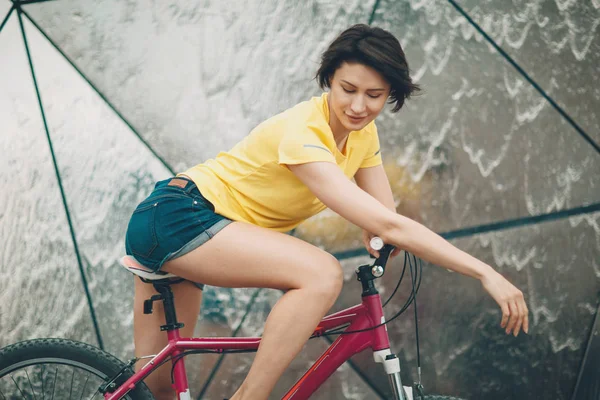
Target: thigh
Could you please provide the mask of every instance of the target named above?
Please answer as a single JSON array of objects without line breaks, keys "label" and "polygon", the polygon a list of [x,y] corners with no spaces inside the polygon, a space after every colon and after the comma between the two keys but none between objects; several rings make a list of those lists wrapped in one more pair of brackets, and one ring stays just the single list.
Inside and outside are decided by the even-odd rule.
[{"label": "thigh", "polygon": [[342,273],[340,264],[333,256],[319,248],[292,236],[241,222],[234,222],[222,229],[210,240],[186,255],[169,261],[164,264],[163,269],[189,280],[204,283],[208,285],[226,287],[262,287],[286,290],[303,287],[307,284],[317,284],[320,277],[332,278],[342,280]]},{"label": "thigh", "polygon": [[[168,343],[166,331],[160,331],[160,326],[165,324],[165,317],[162,302],[154,302],[152,314],[143,314],[143,302],[157,293],[152,285],[142,282],[138,277],[134,277],[135,281],[134,316],[134,331],[135,353],[136,357],[158,354]],[[202,296],[202,292],[191,281],[170,285],[174,295],[176,314],[179,322],[183,322],[184,326],[180,331],[181,337],[192,337],[199,314]],[[144,380],[155,394],[165,390],[170,390],[170,371],[171,363],[167,363],[149,376]],[[140,368],[150,360],[148,359],[138,361],[136,370]]]}]

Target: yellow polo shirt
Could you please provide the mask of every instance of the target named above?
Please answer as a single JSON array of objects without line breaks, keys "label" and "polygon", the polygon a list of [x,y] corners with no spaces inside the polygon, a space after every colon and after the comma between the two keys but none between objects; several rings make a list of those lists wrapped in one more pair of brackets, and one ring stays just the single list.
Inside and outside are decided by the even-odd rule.
[{"label": "yellow polo shirt", "polygon": [[329,123],[328,93],[301,103],[261,123],[246,137],[229,151],[219,153],[216,157],[182,172],[195,182],[203,196],[215,205],[215,212],[235,221],[242,221],[283,232],[289,231],[305,220],[326,208],[324,204],[288,169],[287,165],[320,161],[334,163],[351,179],[359,168],[376,166],[382,163],[376,126],[373,121],[360,131],[352,131],[347,140],[344,155],[338,150]]}]

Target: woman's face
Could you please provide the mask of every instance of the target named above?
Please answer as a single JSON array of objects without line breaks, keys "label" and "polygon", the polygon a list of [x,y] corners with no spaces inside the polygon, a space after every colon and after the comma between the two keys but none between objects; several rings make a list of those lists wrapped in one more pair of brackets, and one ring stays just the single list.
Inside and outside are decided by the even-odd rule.
[{"label": "woman's face", "polygon": [[389,96],[390,86],[381,74],[372,68],[358,63],[350,63],[344,62],[335,72],[330,84],[329,104],[330,112],[330,125],[334,133],[347,133],[360,130],[377,117],[382,110]]}]

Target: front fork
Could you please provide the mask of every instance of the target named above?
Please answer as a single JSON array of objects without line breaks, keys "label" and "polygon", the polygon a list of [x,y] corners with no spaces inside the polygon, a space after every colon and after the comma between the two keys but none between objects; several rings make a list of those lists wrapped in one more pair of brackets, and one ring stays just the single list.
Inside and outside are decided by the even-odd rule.
[{"label": "front fork", "polygon": [[395,354],[391,353],[390,348],[373,352],[375,363],[382,363],[386,373],[388,376],[390,385],[394,396],[394,400],[413,400],[412,386],[402,386],[400,371],[400,365],[399,360]]}]

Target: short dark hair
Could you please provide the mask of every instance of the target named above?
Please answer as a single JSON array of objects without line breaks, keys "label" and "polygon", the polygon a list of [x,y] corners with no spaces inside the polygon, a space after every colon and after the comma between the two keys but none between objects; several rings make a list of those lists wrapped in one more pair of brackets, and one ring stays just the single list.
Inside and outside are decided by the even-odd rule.
[{"label": "short dark hair", "polygon": [[329,88],[335,71],[345,62],[356,62],[370,67],[376,70],[387,80],[391,87],[389,103],[394,105],[392,112],[398,112],[404,104],[405,99],[409,98],[412,94],[421,90],[418,84],[413,83],[409,73],[409,67],[403,50],[398,40],[389,32],[383,29],[362,24],[356,24],[344,31],[333,41],[322,55],[321,64],[316,74],[315,78],[322,89]]}]

